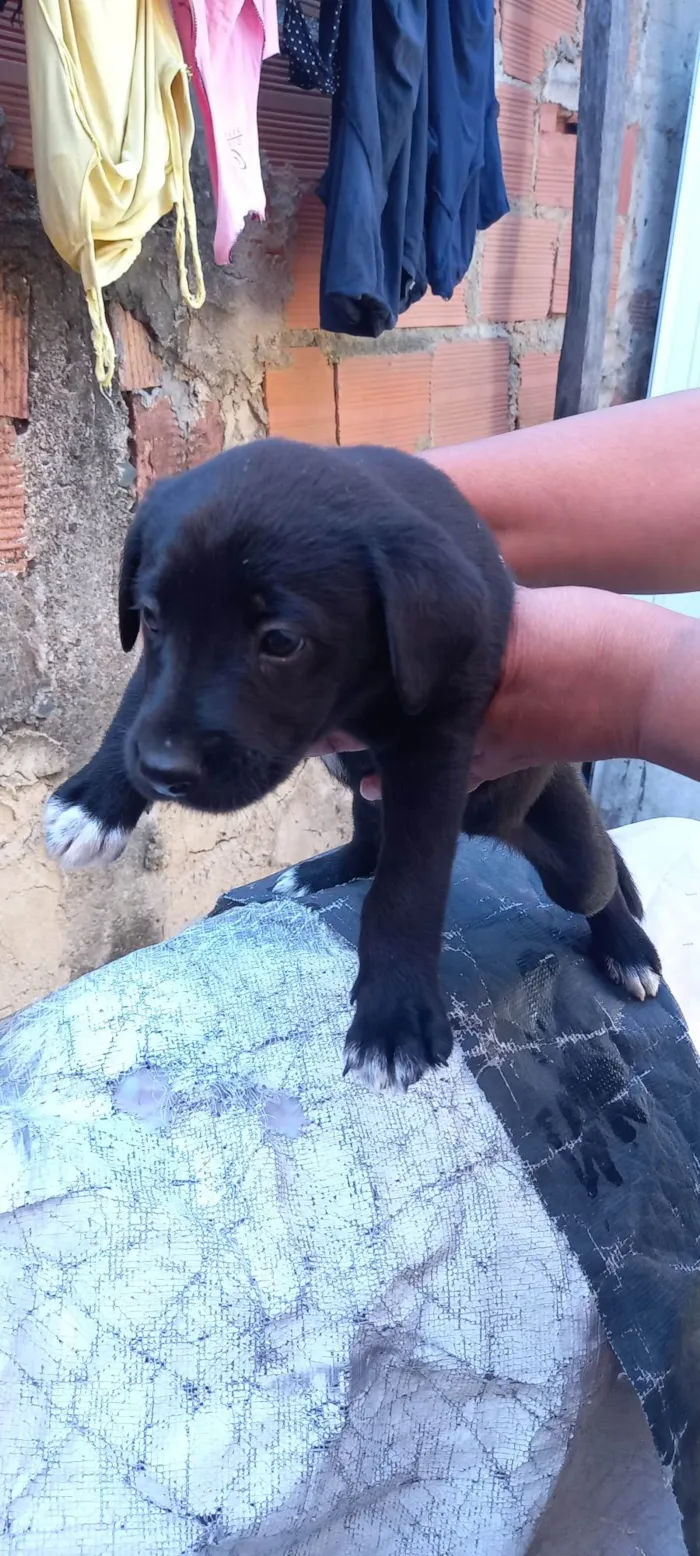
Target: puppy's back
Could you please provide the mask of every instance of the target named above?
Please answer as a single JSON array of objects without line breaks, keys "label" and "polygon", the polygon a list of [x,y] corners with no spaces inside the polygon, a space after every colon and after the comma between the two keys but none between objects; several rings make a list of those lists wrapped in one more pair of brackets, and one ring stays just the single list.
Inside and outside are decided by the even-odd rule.
[{"label": "puppy's back", "polygon": [[379,481],[395,496],[408,504],[431,526],[436,526],[447,532],[473,560],[487,562],[499,554],[495,539],[485,523],[447,475],[419,457],[378,446],[356,446],[331,451],[340,464],[347,463],[361,470],[374,481]]}]

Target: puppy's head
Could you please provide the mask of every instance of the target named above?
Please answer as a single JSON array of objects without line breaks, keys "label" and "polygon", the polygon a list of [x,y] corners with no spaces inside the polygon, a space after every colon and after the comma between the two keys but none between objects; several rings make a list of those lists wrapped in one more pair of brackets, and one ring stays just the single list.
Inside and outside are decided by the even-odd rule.
[{"label": "puppy's head", "polygon": [[230,451],[198,469],[155,486],[136,515],[125,545],[119,591],[121,645],[128,651],[142,633],[146,690],[136,719],[126,739],[127,766],[133,784],[147,799],[169,798],[202,810],[228,811],[244,806],[276,786],[304,757],[310,746],[333,728],[361,724],[365,710],[394,701],[407,712],[419,712],[435,684],[463,654],[479,630],[484,591],[478,576],[453,548],[443,555],[441,538],[428,544],[418,519],[383,484],[334,452],[270,440]]}]

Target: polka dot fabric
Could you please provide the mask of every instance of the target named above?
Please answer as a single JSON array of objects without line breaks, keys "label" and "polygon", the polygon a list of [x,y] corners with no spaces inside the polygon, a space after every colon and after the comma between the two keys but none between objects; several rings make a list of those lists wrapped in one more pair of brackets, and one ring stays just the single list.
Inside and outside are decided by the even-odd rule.
[{"label": "polka dot fabric", "polygon": [[343,0],[321,0],[317,41],[313,36],[308,18],[304,14],[299,0],[285,0],[280,41],[280,51],[289,60],[289,79],[294,86],[307,90],[317,90],[326,95],[333,95],[338,85],[337,53]]}]

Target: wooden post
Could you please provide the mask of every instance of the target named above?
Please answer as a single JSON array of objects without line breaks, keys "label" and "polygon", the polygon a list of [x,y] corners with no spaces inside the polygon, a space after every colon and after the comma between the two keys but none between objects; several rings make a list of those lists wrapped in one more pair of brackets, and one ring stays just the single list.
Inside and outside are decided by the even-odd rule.
[{"label": "wooden post", "polygon": [[628,0],[587,0],[585,4],[573,211],[571,263],[567,309],[555,400],[555,419],[597,408],[602,374],[608,300],[618,203],[629,50]]}]

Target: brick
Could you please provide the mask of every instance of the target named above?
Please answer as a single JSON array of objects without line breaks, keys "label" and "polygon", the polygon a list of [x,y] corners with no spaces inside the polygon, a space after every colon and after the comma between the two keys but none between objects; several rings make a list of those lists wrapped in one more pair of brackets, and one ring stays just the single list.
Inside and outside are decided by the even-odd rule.
[{"label": "brick", "polygon": [[432,387],[432,441],[435,446],[439,446],[473,440],[509,430],[509,346],[506,340],[445,342],[437,346],[433,358]]},{"label": "brick", "polygon": [[331,103],[329,98],[293,87],[289,82],[287,61],[276,57],[263,65],[258,103],[259,146],[274,167],[292,166],[303,186],[316,185],[328,163]]},{"label": "brick", "polygon": [[0,416],[25,421],[29,417],[28,398],[28,346],[29,290],[27,284],[20,278],[0,277]]},{"label": "brick", "polygon": [[539,132],[553,133],[557,130],[560,116],[561,110],[558,104],[553,102],[541,102],[539,109]]},{"label": "brick", "polygon": [[521,381],[518,402],[518,426],[522,428],[535,425],[552,420],[553,416],[559,359],[559,353],[548,354],[533,352],[526,354],[521,361]]},{"label": "brick", "polygon": [[[570,210],[573,205],[574,175],[577,143],[576,135],[567,131],[566,125],[572,122],[573,116],[557,112],[556,105],[543,105],[540,114],[540,132],[538,141],[535,198],[538,204],[550,207],[562,207]],[[555,108],[553,123],[549,114],[545,115],[544,109]]]},{"label": "brick", "polygon": [[178,473],[186,468],[187,454],[185,435],[177,419],[171,401],[165,396],[160,397],[147,406],[137,395],[131,403],[131,427],[136,470],[136,493],[139,500],[154,480]]},{"label": "brick", "polygon": [[121,389],[125,392],[152,389],[162,382],[162,366],[151,345],[149,337],[144,327],[134,316],[123,309],[117,304],[113,304],[109,314],[117,349],[119,381]]},{"label": "brick", "polygon": [[19,574],[25,571],[28,559],[26,545],[26,521],[24,475],[17,448],[17,433],[11,420],[1,420],[0,425],[0,572]]},{"label": "brick", "polygon": [[618,213],[624,217],[629,213],[637,152],[639,132],[639,123],[627,127],[623,140],[619,189]]},{"label": "brick", "polygon": [[171,400],[162,394],[147,404],[137,393],[131,402],[130,410],[133,456],[136,469],[136,495],[140,500],[153,481],[182,472],[185,468],[193,468],[222,451],[224,444],[224,422],[219,402],[214,400],[206,402],[200,415],[187,432],[180,424]]},{"label": "brick", "polygon": [[318,198],[308,194],[300,201],[291,250],[292,294],[286,305],[286,324],[291,329],[318,329],[320,320],[319,303],[320,268],[324,225],[324,207]]},{"label": "brick", "polygon": [[205,403],[202,413],[190,429],[186,439],[186,463],[188,468],[193,468],[220,453],[224,446],[224,422],[220,404],[217,400],[210,400]]},{"label": "brick", "polygon": [[543,218],[525,217],[512,214],[505,217],[487,233],[484,249],[481,292],[481,317],[488,320],[511,322],[542,318],[549,312],[554,270],[554,262],[559,228],[557,223]]},{"label": "brick", "polygon": [[551,311],[553,315],[566,313],[567,306],[569,277],[571,254],[571,221],[563,223],[560,231],[555,266],[551,307]]},{"label": "brick", "polygon": [[9,167],[27,170],[33,168],[33,158],[24,29],[20,21],[12,21],[13,5],[0,14],[0,106],[6,116],[2,134],[8,148],[4,159]]},{"label": "brick", "polygon": [[450,300],[444,300],[428,291],[420,301],[411,307],[398,318],[397,328],[435,328],[465,325],[466,319],[465,285],[461,283],[455,290]]},{"label": "brick", "polygon": [[525,87],[500,84],[498,88],[498,98],[500,107],[499,122],[499,135],[506,189],[511,202],[532,195],[533,179],[535,119],[535,98],[533,93]]},{"label": "brick", "polygon": [[545,50],[554,46],[562,35],[573,37],[576,31],[577,8],[574,0],[501,0],[501,35],[504,71],[508,75],[527,82],[532,82],[542,73],[545,57]]},{"label": "brick", "polygon": [[333,368],[321,351],[314,347],[291,349],[288,354],[291,360],[287,367],[267,369],[265,390],[270,435],[325,445],[336,444],[336,419],[334,377]]},{"label": "brick", "polygon": [[393,355],[371,355],[341,360],[337,368],[339,440],[342,445],[362,443],[383,444],[412,452],[428,444],[430,433],[430,391],[432,362],[429,353],[404,353]]}]

